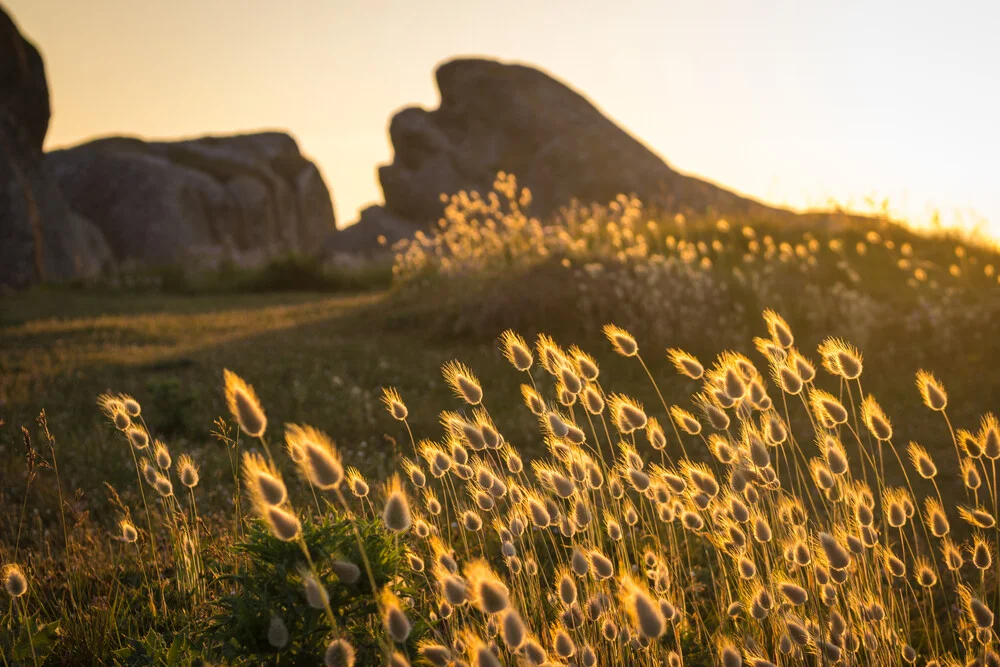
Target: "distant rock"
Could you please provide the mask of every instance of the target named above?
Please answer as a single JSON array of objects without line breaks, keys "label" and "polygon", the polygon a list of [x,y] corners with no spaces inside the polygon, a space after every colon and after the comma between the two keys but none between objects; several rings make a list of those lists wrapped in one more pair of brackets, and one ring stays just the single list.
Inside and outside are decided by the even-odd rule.
[{"label": "distant rock", "polygon": [[793,215],[740,196],[705,181],[680,174],[599,111],[591,102],[556,79],[532,67],[478,59],[457,59],[442,64],[435,74],[442,102],[432,111],[411,107],[400,110],[391,120],[389,132],[395,155],[392,163],[378,169],[387,212],[401,218],[425,224],[438,220],[442,213],[441,193],[452,194],[460,190],[489,191],[498,170],[516,174],[519,183],[533,190],[532,214],[546,218],[571,200],[606,203],[620,193],[635,193],[645,202],[668,210],[729,215]]},{"label": "distant rock", "polygon": [[324,255],[350,254],[371,256],[387,253],[389,248],[397,241],[410,237],[421,228],[419,224],[394,215],[381,206],[374,204],[361,211],[359,221],[330,235],[324,248]]},{"label": "distant rock", "polygon": [[232,136],[212,136],[172,142],[150,142],[124,137],[105,138],[48,154],[46,162],[74,211],[92,221],[101,230],[118,261],[148,265],[211,266],[224,259],[250,266],[282,253],[316,253],[336,224],[330,194],[316,166],[301,154],[294,138],[282,132],[267,132]]},{"label": "distant rock", "polygon": [[44,168],[42,148],[50,117],[49,96],[43,60],[37,49],[21,35],[13,21],[0,6],[0,287],[22,287],[44,280],[54,281],[95,276],[112,263],[111,254],[99,231],[85,219],[73,213],[53,180]]}]

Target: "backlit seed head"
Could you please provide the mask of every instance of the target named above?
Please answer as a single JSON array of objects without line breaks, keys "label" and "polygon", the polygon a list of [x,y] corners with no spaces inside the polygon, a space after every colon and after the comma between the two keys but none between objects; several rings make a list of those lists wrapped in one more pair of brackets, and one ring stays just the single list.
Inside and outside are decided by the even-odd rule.
[{"label": "backlit seed head", "polygon": [[973,563],[977,569],[985,571],[990,569],[992,565],[994,548],[992,543],[980,534],[975,535],[973,544],[970,548]]},{"label": "backlit seed head", "polygon": [[189,488],[193,488],[197,486],[199,482],[199,471],[190,456],[186,454],[183,454],[178,457],[177,468],[178,476],[182,484]]},{"label": "backlit seed head", "polygon": [[170,479],[159,473],[155,473],[155,480],[153,486],[161,497],[168,497],[173,495],[173,486]]},{"label": "backlit seed head", "polygon": [[930,588],[937,584],[937,575],[930,561],[923,557],[918,557],[915,562],[913,569],[914,573],[914,578],[918,585],[924,588]]},{"label": "backlit seed head", "polygon": [[366,498],[370,490],[369,485],[358,469],[352,467],[347,470],[347,485],[353,495],[358,498]]},{"label": "backlit seed head", "polygon": [[145,429],[137,426],[130,426],[125,431],[127,437],[132,447],[138,450],[142,450],[149,446],[149,436]]},{"label": "backlit seed head", "polygon": [[4,587],[8,595],[12,598],[17,598],[23,596],[27,591],[28,586],[26,577],[18,564],[14,563],[9,563],[2,569]]},{"label": "backlit seed head", "polygon": [[384,588],[379,597],[383,614],[383,626],[392,640],[398,643],[404,643],[411,632],[412,625],[403,610],[401,602],[390,589]]},{"label": "backlit seed head", "polygon": [[466,567],[464,571],[473,595],[473,602],[483,613],[492,614],[499,613],[510,606],[509,592],[506,586],[484,560],[471,561]]},{"label": "backlit seed head", "polygon": [[333,442],[327,435],[312,427],[305,425],[287,424],[285,433],[286,445],[292,458],[297,464],[301,473],[313,486],[322,490],[336,489],[344,479],[344,472],[340,457]]},{"label": "backlit seed head", "polygon": [[386,409],[393,418],[400,421],[406,420],[408,415],[408,410],[398,392],[395,388],[383,388],[381,400]]},{"label": "backlit seed head", "polygon": [[457,361],[451,361],[444,365],[442,372],[445,380],[452,389],[456,396],[462,399],[470,405],[477,405],[481,403],[483,394],[479,381],[469,368]]},{"label": "backlit seed head", "polygon": [[423,639],[418,645],[418,654],[435,667],[447,667],[451,664],[452,658],[451,650],[447,646],[429,641],[431,640]]},{"label": "backlit seed head", "polygon": [[940,538],[948,534],[950,530],[950,525],[945,512],[941,504],[936,498],[929,497],[925,499],[925,523],[931,531],[934,536]]},{"label": "backlit seed head", "polygon": [[981,485],[981,479],[979,471],[974,459],[968,458],[961,460],[960,467],[960,471],[965,487],[970,490],[977,490]]},{"label": "backlit seed head", "polygon": [[925,405],[932,410],[937,411],[944,411],[947,406],[947,394],[943,386],[931,372],[924,370],[919,370],[916,376],[916,384]]},{"label": "backlit seed head", "polygon": [[268,506],[264,512],[264,517],[272,534],[279,539],[285,541],[290,541],[296,539],[300,533],[301,527],[299,520],[295,515],[279,507],[273,506]]},{"label": "backlit seed head", "polygon": [[964,585],[959,585],[958,591],[962,605],[970,620],[977,628],[984,629],[992,628],[994,620],[994,615],[987,605],[973,595],[972,590],[968,587]]},{"label": "backlit seed head", "polygon": [[531,412],[537,416],[544,414],[546,410],[545,402],[533,387],[523,383],[520,388],[525,403]]},{"label": "backlit seed head", "polygon": [[133,543],[137,541],[138,537],[138,532],[135,526],[127,519],[123,519],[119,522],[119,526],[121,533],[120,539],[124,542],[129,543]]},{"label": "backlit seed head", "polygon": [[667,356],[676,368],[678,372],[694,380],[701,379],[704,373],[704,367],[694,356],[676,348],[671,348],[667,350]]},{"label": "backlit seed head", "polygon": [[924,447],[915,442],[911,441],[907,451],[913,466],[917,471],[919,475],[925,479],[933,479],[937,473],[937,469],[930,455]]},{"label": "backlit seed head", "polygon": [[258,512],[262,512],[263,506],[275,506],[283,504],[287,497],[286,488],[280,476],[272,464],[265,461],[261,455],[253,452],[245,452],[243,458],[243,473],[244,483]]},{"label": "backlit seed head", "polygon": [[401,532],[407,530],[412,523],[409,502],[400,482],[398,475],[392,475],[386,487],[386,499],[382,513],[382,519],[387,528],[394,532]]},{"label": "backlit seed head", "polygon": [[629,616],[636,631],[641,635],[649,639],[659,638],[666,630],[666,620],[659,605],[649,594],[646,588],[630,576],[624,575],[622,579],[621,600],[623,608]]},{"label": "backlit seed head", "polygon": [[267,419],[259,400],[253,388],[237,375],[225,368],[224,377],[225,396],[230,413],[236,418],[241,429],[250,437],[261,437],[266,429]]},{"label": "backlit seed head", "polygon": [[993,461],[1000,459],[1000,423],[992,413],[988,413],[982,418],[981,427],[977,437],[984,456]]},{"label": "backlit seed head", "polygon": [[893,434],[893,430],[889,420],[875,400],[873,396],[868,395],[862,403],[862,418],[868,429],[877,440],[882,441],[887,441],[891,439]]},{"label": "backlit seed head", "polygon": [[608,324],[603,327],[603,332],[611,343],[618,354],[628,357],[635,356],[638,352],[638,346],[633,336],[623,329],[613,324]]},{"label": "backlit seed head", "polygon": [[962,519],[974,527],[984,529],[992,528],[996,523],[995,519],[989,511],[982,507],[971,508],[963,506],[958,506],[958,512]]}]

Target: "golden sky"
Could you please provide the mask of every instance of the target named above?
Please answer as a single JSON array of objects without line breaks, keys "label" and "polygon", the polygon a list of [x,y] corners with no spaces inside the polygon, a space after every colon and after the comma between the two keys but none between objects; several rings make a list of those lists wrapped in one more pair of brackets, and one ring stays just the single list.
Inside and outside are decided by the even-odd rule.
[{"label": "golden sky", "polygon": [[437,105],[432,72],[438,62],[457,55],[482,55],[537,65],[573,86],[679,170],[699,175],[764,201],[796,207],[825,206],[831,199],[862,209],[867,196],[888,197],[894,211],[920,222],[938,207],[946,221],[991,220],[1000,236],[1000,88],[998,84],[1000,3],[981,1],[874,0],[869,2],[745,0],[577,2],[446,0],[6,0],[5,4],[24,33],[40,47],[46,60],[54,113],[46,147],[66,146],[96,135],[125,134],[164,138],[275,128],[288,129],[319,164],[332,191],[339,225],[355,221],[359,208],[382,199],[374,169],[392,158],[386,131],[391,113],[405,104]]}]

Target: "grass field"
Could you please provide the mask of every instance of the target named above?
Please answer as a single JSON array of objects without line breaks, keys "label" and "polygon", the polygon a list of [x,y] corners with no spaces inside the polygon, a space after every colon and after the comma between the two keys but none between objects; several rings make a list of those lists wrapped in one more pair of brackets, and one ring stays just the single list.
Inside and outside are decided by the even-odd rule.
[{"label": "grass field", "polygon": [[[600,658],[599,664],[714,664],[734,649],[755,666],[781,652],[793,664],[888,664],[910,646],[922,655],[990,655],[993,635],[968,635],[960,574],[945,593],[913,592],[877,573],[893,552],[916,574],[934,550],[928,536],[891,531],[850,569],[852,579],[835,591],[802,564],[778,565],[795,542],[825,562],[818,536],[862,530],[852,513],[870,492],[878,512],[889,512],[894,498],[941,498],[950,514],[970,497],[947,422],[924,406],[914,380],[919,369],[932,369],[947,389],[949,422],[986,443],[991,436],[981,417],[1000,394],[1000,377],[989,369],[1000,350],[995,250],[880,224],[875,230],[736,230],[728,223],[655,225],[624,205],[553,231],[511,214],[505,232],[477,225],[474,209],[451,213],[454,236],[400,249],[394,287],[353,293],[205,291],[182,295],[153,290],[39,288],[0,300],[0,560],[24,564],[32,582],[23,610],[11,607],[0,626],[6,664],[30,663],[36,650],[53,665],[93,661],[126,664],[314,664],[332,638],[349,638],[364,665],[397,649],[411,657],[443,638],[472,665],[491,665],[479,642],[495,637],[493,654],[528,661],[527,649],[500,646],[499,615],[463,608],[455,622],[445,620],[435,593],[450,574],[412,570],[412,556],[435,557],[443,540],[455,548],[470,584],[489,582],[498,567],[531,633],[557,655]],[[659,485],[674,472],[718,490],[704,475],[737,489],[736,477],[773,468],[752,452],[752,434],[775,418],[788,427],[794,455],[775,447],[774,476],[784,487],[762,482],[758,516],[774,523],[777,539],[739,550],[694,526],[731,522],[731,489],[713,498],[663,489],[670,504],[637,487],[624,496],[564,503],[552,476],[584,459],[608,480],[647,469]],[[504,485],[545,501],[560,524],[517,541],[541,579],[516,572],[499,522],[513,521],[529,502],[502,494],[506,509],[477,528],[474,503],[485,487],[459,477],[438,486],[449,519],[423,514],[430,495],[413,474],[433,472],[436,447],[473,446],[455,418],[499,431],[526,469],[508,474]],[[568,618],[549,586],[573,563],[566,545],[576,530],[590,550],[606,549],[635,574],[645,561],[661,608],[645,626],[629,610],[653,590],[624,570],[615,583],[581,583],[581,593],[621,598],[604,619],[635,626],[630,644],[608,639]],[[150,524],[143,508],[158,486],[141,482],[131,447],[97,406],[100,394],[128,393],[141,404],[142,431],[166,444],[176,471],[183,453],[198,467],[197,499],[176,483]],[[310,425],[331,436],[337,457],[367,479],[373,492],[346,514],[277,446],[287,423]],[[281,531],[246,515],[233,440],[242,438],[242,451],[272,452],[302,519],[297,536],[304,551],[273,536]],[[851,413],[843,424],[822,423],[821,408],[805,408],[776,381],[787,352],[759,313],[771,305],[786,316],[800,351],[821,369],[809,395],[822,386]],[[741,398],[717,434],[743,457],[729,461],[672,406],[688,410],[709,429],[695,392],[724,391],[729,373],[758,384],[775,402]],[[251,383],[268,416],[270,449],[240,433],[223,390],[223,368]],[[776,595],[794,580],[809,590],[809,608],[780,605],[765,624],[725,617],[727,600],[753,607],[766,587]],[[371,584],[331,585],[328,604],[310,599],[310,577],[337,581],[324,563],[362,561],[353,530],[369,555]],[[864,479],[838,478],[833,491],[821,491],[830,435],[840,438],[855,467],[868,456]],[[661,454],[621,417],[625,395],[672,434]],[[377,507],[396,493],[414,503],[406,522],[432,524],[430,539],[385,530],[393,521]],[[498,337],[509,326],[526,337],[537,357],[529,377],[511,367]],[[832,336],[861,347],[864,377],[845,379],[828,357]],[[860,403],[870,393],[889,418],[902,465],[886,451]],[[920,482],[905,453],[910,440],[924,446],[937,464],[932,486]],[[603,434],[582,409],[584,394],[566,388],[582,381],[609,405]],[[997,531],[952,518],[951,537],[994,549]],[[439,369],[457,358],[481,379],[482,404],[451,375],[451,387]],[[643,364],[612,344],[601,330],[612,321],[637,334]],[[970,594],[996,608],[996,566],[969,575]],[[679,373],[666,353],[669,346],[697,355],[707,372],[696,381]],[[629,510],[650,502],[626,542],[600,535]],[[808,525],[777,528],[790,497],[815,511]],[[535,385],[559,419],[531,414],[521,397],[523,384]],[[996,477],[986,457],[978,464],[986,483],[977,495],[995,515]],[[469,461],[479,476],[507,474],[489,448]],[[413,627],[385,638],[379,617],[399,607]],[[562,450],[559,418],[585,431],[588,445]],[[397,389],[408,410],[405,425],[387,414],[382,391]],[[888,604],[887,620],[868,632],[862,604]],[[772,578],[724,576],[742,557]],[[785,652],[786,624],[804,623],[806,642]],[[571,343],[594,355],[601,380],[588,377]],[[837,632],[817,597],[854,630]],[[278,643],[268,626],[277,616],[292,639]],[[662,603],[684,609],[665,632]],[[133,521],[139,541],[121,540],[121,518]],[[758,370],[722,355],[726,349],[747,356]],[[404,488],[384,483],[401,471],[410,479]],[[862,635],[862,647],[851,651],[851,631]],[[318,561],[303,571],[302,553]],[[592,524],[578,517],[602,512]]]}]

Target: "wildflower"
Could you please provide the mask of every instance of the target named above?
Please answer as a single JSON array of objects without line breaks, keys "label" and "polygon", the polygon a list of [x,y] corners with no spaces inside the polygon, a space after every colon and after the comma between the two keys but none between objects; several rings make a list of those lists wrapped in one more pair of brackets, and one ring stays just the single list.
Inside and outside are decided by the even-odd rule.
[{"label": "wildflower", "polygon": [[253,388],[237,375],[225,368],[224,373],[225,396],[230,413],[236,418],[241,429],[250,437],[261,437],[266,429],[267,419],[259,400]]}]

